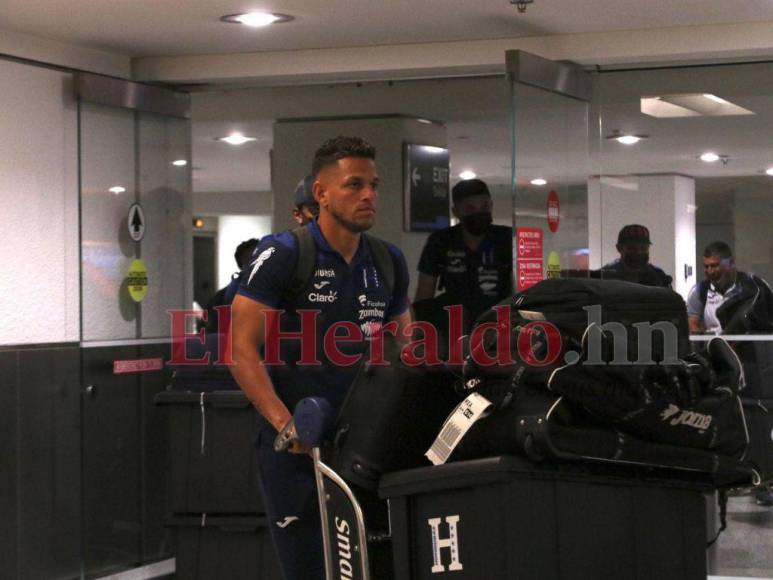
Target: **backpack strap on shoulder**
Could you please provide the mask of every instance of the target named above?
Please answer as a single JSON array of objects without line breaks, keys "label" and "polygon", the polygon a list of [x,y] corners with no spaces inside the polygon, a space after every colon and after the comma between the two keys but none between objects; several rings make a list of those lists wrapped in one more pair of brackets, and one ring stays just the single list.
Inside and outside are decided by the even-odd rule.
[{"label": "backpack strap on shoulder", "polygon": [[362,234],[364,237],[376,268],[380,276],[381,276],[391,298],[393,293],[395,284],[395,269],[394,260],[386,242],[376,237],[365,234]]},{"label": "backpack strap on shoulder", "polygon": [[289,231],[295,239],[297,248],[297,255],[289,283],[285,290],[284,295],[285,301],[290,301],[296,297],[302,291],[313,274],[316,263],[316,246],[310,231],[308,227],[302,227]]},{"label": "backpack strap on shoulder", "polygon": [[707,297],[710,285],[709,280],[705,279],[700,282],[699,287],[699,297],[702,305],[706,306],[705,305],[707,301]]}]

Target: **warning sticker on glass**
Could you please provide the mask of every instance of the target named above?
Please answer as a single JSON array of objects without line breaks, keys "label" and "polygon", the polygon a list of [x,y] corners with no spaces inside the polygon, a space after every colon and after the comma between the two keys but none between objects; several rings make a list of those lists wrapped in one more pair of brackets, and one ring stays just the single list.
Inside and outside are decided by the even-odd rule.
[{"label": "warning sticker on glass", "polygon": [[473,393],[461,402],[443,424],[439,434],[425,455],[434,465],[444,464],[455,448],[474,423],[487,415],[492,406],[490,401],[478,393]]}]

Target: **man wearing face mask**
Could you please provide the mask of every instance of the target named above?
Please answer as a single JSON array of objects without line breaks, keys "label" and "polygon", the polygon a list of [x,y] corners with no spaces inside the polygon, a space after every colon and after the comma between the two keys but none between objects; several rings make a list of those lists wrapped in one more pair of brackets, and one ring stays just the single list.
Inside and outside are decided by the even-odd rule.
[{"label": "man wearing face mask", "polygon": [[649,249],[651,245],[649,230],[645,226],[637,224],[631,224],[623,227],[619,233],[616,248],[620,254],[620,258],[601,267],[601,277],[619,279],[651,286],[657,286],[671,288],[672,278],[661,269],[649,263]]},{"label": "man wearing face mask", "polygon": [[479,179],[471,179],[457,183],[452,190],[452,213],[461,222],[457,225],[432,233],[427,240],[418,265],[419,277],[415,299],[417,303],[434,297],[436,290],[444,290],[443,304],[462,304],[465,308],[467,319],[471,322],[480,314],[512,293],[512,231],[510,227],[492,224],[492,198],[486,183]]}]

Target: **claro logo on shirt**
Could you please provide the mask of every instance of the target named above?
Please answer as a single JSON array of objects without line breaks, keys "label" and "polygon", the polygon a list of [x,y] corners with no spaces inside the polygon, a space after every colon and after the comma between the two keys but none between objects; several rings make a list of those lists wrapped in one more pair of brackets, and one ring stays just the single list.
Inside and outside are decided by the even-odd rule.
[{"label": "claro logo on shirt", "polygon": [[331,290],[326,294],[318,292],[312,292],[308,295],[308,299],[310,302],[321,303],[333,303],[337,300],[338,296],[338,291]]}]

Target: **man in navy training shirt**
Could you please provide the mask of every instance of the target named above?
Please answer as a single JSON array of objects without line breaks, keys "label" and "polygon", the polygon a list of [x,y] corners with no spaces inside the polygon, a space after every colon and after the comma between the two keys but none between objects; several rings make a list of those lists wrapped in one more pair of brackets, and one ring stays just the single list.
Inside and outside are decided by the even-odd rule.
[{"label": "man in navy training shirt", "polygon": [[651,244],[649,229],[639,224],[630,224],[625,226],[619,231],[616,249],[621,254],[619,258],[601,268],[601,277],[619,279],[651,286],[671,288],[672,278],[661,269],[649,262],[649,252]]},{"label": "man in navy training shirt", "polygon": [[418,267],[419,277],[415,298],[416,302],[433,298],[436,290],[445,290],[444,304],[462,304],[470,321],[512,293],[512,228],[492,224],[493,203],[487,184],[479,179],[459,181],[452,189],[452,213],[461,222],[457,225],[435,232],[430,235],[422,252]]},{"label": "man in navy training shirt", "polygon": [[[256,250],[254,261],[243,270],[241,287],[233,303],[233,376],[259,413],[257,439],[259,476],[272,536],[286,580],[322,580],[324,576],[324,558],[312,460],[307,448],[295,440],[289,453],[273,451],[273,442],[278,432],[286,426],[298,401],[307,396],[325,396],[337,413],[357,370],[356,365],[342,366],[325,357],[323,336],[330,326],[340,321],[350,321],[360,328],[366,339],[373,329],[388,321],[396,321],[398,338],[411,321],[407,296],[408,272],[403,255],[395,246],[387,244],[394,263],[395,279],[391,295],[386,287],[362,235],[375,222],[379,179],[375,161],[375,149],[361,138],[339,136],[324,143],[315,154],[312,170],[314,195],[320,207],[319,218],[308,225],[316,247],[316,263],[313,275],[302,290],[289,299],[286,293],[298,251],[292,233],[286,232],[265,239]],[[314,327],[319,365],[303,365],[300,339],[281,339],[280,346],[281,365],[265,365],[260,351],[265,345],[266,312],[271,309],[286,310],[280,320],[282,334],[301,330],[301,310],[319,310]],[[338,351],[351,356],[365,351],[366,340],[336,344]]]}]

